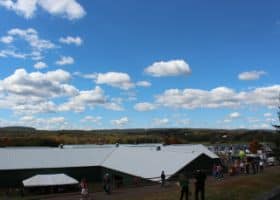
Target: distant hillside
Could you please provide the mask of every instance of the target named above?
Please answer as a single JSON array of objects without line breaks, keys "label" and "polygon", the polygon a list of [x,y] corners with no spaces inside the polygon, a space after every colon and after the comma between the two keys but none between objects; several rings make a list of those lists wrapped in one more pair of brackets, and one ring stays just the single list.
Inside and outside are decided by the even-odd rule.
[{"label": "distant hillside", "polygon": [[14,133],[21,132],[32,132],[36,131],[36,129],[32,127],[16,126],[12,126],[8,127],[0,127],[0,133],[3,132],[10,132]]},{"label": "distant hillside", "polygon": [[201,129],[185,128],[177,129],[179,128],[157,129],[123,129],[101,130],[93,130],[89,131],[77,130],[59,130],[55,131],[39,130],[29,127],[4,127],[0,129],[0,146],[57,146],[62,143],[65,144],[103,144],[107,143],[111,144],[118,143],[131,143],[135,144],[140,143],[161,143],[170,144],[193,143],[238,143],[249,142],[255,139],[259,141],[273,142],[280,139],[280,134],[278,134],[272,130],[258,130],[238,129],[234,130],[214,129]]}]

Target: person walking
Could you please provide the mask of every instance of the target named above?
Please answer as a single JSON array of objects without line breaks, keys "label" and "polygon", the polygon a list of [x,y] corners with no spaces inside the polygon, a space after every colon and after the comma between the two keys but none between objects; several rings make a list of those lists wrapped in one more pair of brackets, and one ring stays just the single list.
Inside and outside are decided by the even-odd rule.
[{"label": "person walking", "polygon": [[85,178],[84,177],[81,181],[80,185],[81,191],[81,196],[82,196],[81,200],[84,200],[88,198],[88,184]]},{"label": "person walking", "polygon": [[244,174],[245,170],[245,165],[243,161],[244,160],[241,160],[240,165],[240,173],[243,174]]},{"label": "person walking", "polygon": [[260,173],[262,173],[264,169],[264,164],[263,160],[260,160],[259,165],[260,169]]},{"label": "person walking", "polygon": [[183,200],[184,195],[185,196],[185,200],[186,200],[190,199],[188,198],[189,194],[189,181],[186,175],[182,174],[180,174],[179,177],[179,182],[181,189],[181,191],[180,200]]},{"label": "person walking", "polygon": [[166,176],[164,171],[162,171],[161,174],[161,187],[164,187],[165,186],[165,182]]},{"label": "person walking", "polygon": [[249,175],[250,173],[250,164],[247,160],[245,166],[246,174]]},{"label": "person walking", "polygon": [[195,183],[195,200],[199,200],[199,193],[200,195],[200,200],[204,200],[205,198],[205,185],[206,175],[202,170],[198,170],[194,173]]},{"label": "person walking", "polygon": [[103,178],[103,182],[104,184],[103,188],[106,194],[111,194],[110,178],[110,175],[107,173],[106,173]]}]

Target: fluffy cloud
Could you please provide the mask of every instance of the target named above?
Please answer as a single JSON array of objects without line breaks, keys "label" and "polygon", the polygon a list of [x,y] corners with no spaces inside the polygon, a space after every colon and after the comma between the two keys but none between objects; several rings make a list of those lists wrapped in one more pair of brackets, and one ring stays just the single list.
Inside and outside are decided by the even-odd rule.
[{"label": "fluffy cloud", "polygon": [[85,117],[80,121],[85,123],[88,122],[96,124],[100,124],[99,125],[101,124],[102,117],[99,116],[95,117],[91,116],[87,116]]},{"label": "fluffy cloud", "polygon": [[59,40],[59,42],[66,44],[74,44],[78,46],[80,46],[82,44],[83,40],[79,37],[74,37],[69,36],[65,37],[61,37]]},{"label": "fluffy cloud", "polygon": [[165,126],[169,124],[169,119],[168,118],[164,118],[160,119],[159,118],[155,118],[154,120],[153,118],[153,126]]},{"label": "fluffy cloud", "polygon": [[100,73],[96,74],[95,78],[97,84],[105,84],[125,90],[127,90],[135,86],[134,85],[133,83],[132,83],[129,75],[125,73],[115,72],[109,72],[107,73]]},{"label": "fluffy cloud", "polygon": [[156,109],[156,106],[153,104],[146,102],[142,102],[144,103],[139,103],[135,104],[134,109],[141,112],[146,111],[150,111]]},{"label": "fluffy cloud", "polygon": [[0,38],[0,41],[6,44],[9,44],[13,42],[13,37],[11,36],[4,36]]},{"label": "fluffy cloud", "polygon": [[151,85],[151,83],[147,81],[140,81],[136,83],[137,86],[142,87],[150,87]]},{"label": "fluffy cloud", "polygon": [[49,14],[57,16],[61,16],[65,17],[70,20],[82,18],[86,13],[82,6],[75,0],[58,0],[60,1],[54,0],[15,0],[17,1],[9,0],[0,0],[0,6],[2,6],[9,10],[13,10],[14,11],[18,14],[23,16],[28,19],[33,17],[37,8],[38,7],[39,7],[48,12]]},{"label": "fluffy cloud", "polygon": [[223,121],[223,123],[230,123],[235,119],[237,119],[242,116],[241,115],[239,112],[232,112],[234,113],[230,113]]},{"label": "fluffy cloud", "polygon": [[67,102],[65,104],[61,105],[60,110],[63,111],[68,111],[72,110],[77,112],[81,112],[85,110],[86,106],[93,107],[98,106],[96,105],[101,105],[105,104],[107,100],[106,99],[104,92],[100,87],[96,87],[96,88],[92,90],[80,91],[79,94],[73,97]]},{"label": "fluffy cloud", "polygon": [[252,80],[256,80],[260,78],[261,76],[266,74],[266,72],[264,71],[250,71],[246,72],[243,72],[238,75],[238,79],[241,80],[246,80],[244,81]]},{"label": "fluffy cloud", "polygon": [[175,108],[195,109],[196,108],[219,108],[223,107],[232,108],[243,106],[253,105],[269,107],[276,107],[278,99],[278,95],[280,91],[280,85],[272,85],[274,86],[263,87],[257,88],[253,90],[247,91],[237,92],[232,89],[224,87],[219,87],[211,90],[187,89],[182,90],[176,89],[168,89],[163,93],[156,96],[156,103],[163,106]]},{"label": "fluffy cloud", "polygon": [[128,117],[122,117],[122,118],[114,120],[111,120],[111,123],[116,126],[122,126],[126,125],[129,121]]},{"label": "fluffy cloud", "polygon": [[71,96],[77,93],[77,89],[72,86],[65,83],[69,80],[71,76],[68,72],[61,70],[50,71],[46,73],[35,72],[29,73],[26,72],[25,69],[17,69],[12,75],[6,78],[2,81],[0,83],[4,91],[10,94],[22,95],[28,97],[32,96],[37,97],[55,97],[64,95]]},{"label": "fluffy cloud", "polygon": [[33,113],[54,112],[58,111],[57,105],[51,100],[54,98],[67,97],[76,96],[79,92],[74,86],[67,84],[71,76],[68,72],[61,70],[50,71],[46,73],[37,72],[27,73],[25,69],[17,69],[13,74],[0,81],[0,93],[2,94],[0,97],[0,108],[7,108],[12,110],[17,113]]},{"label": "fluffy cloud", "polygon": [[28,115],[24,116],[19,119],[19,125],[27,126],[31,126],[37,128],[50,130],[53,129],[60,129],[64,127],[67,123],[64,117],[59,117],[45,118],[41,118]]},{"label": "fluffy cloud", "polygon": [[56,64],[59,65],[69,65],[74,63],[74,59],[72,57],[68,56],[61,56],[59,60],[56,61]]},{"label": "fluffy cloud", "polygon": [[264,117],[272,117],[272,114],[270,113],[264,113]]},{"label": "fluffy cloud", "polygon": [[169,61],[166,61],[156,62],[149,66],[145,69],[145,73],[146,73],[155,77],[169,76],[186,75],[190,74],[191,72],[190,66],[183,60],[173,60]]},{"label": "fluffy cloud", "polygon": [[[17,40],[22,40],[29,44],[24,47],[25,50],[30,51],[27,53],[19,53],[16,47],[11,48],[9,45],[7,49],[5,49],[0,51],[0,57],[4,57],[25,58],[31,58],[34,60],[40,60],[44,57],[42,53],[47,50],[52,49],[57,47],[55,44],[48,40],[42,39],[39,37],[38,32],[34,29],[30,28],[26,29],[24,29],[15,28],[8,31],[6,36],[3,36],[0,40],[6,44],[8,44]],[[22,48],[19,49],[22,51]]]},{"label": "fluffy cloud", "polygon": [[30,28],[23,30],[25,29],[20,29],[16,28],[8,31],[8,35],[15,37],[18,37],[25,40],[33,49],[40,51],[47,49],[52,49],[56,47],[53,43],[47,40],[41,39],[39,38],[38,33],[35,29]]},{"label": "fluffy cloud", "polygon": [[107,109],[117,111],[122,110],[121,106],[116,102],[108,100],[108,99],[105,95],[103,90],[99,87],[98,86],[94,88],[96,89],[90,90],[80,91],[78,95],[74,96],[67,102],[59,106],[59,111],[71,111],[80,112],[84,111],[87,107],[92,108],[96,107],[97,106],[101,106]]},{"label": "fluffy cloud", "polygon": [[239,118],[241,116],[239,112],[234,112],[229,114],[229,118],[234,119]]},{"label": "fluffy cloud", "polygon": [[35,63],[34,66],[35,69],[42,69],[47,67],[47,64],[43,62],[40,61],[40,62]]},{"label": "fluffy cloud", "polygon": [[1,50],[0,53],[0,57],[5,57],[3,58],[7,57],[20,58],[22,59],[27,57],[28,56],[27,54],[19,53],[13,50]]}]

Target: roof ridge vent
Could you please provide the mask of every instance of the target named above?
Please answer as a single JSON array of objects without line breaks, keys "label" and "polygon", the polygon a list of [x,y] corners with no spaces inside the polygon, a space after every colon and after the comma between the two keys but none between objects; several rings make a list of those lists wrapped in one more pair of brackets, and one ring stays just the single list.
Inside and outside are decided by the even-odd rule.
[{"label": "roof ridge vent", "polygon": [[161,146],[156,146],[156,150],[159,151],[161,150]]}]

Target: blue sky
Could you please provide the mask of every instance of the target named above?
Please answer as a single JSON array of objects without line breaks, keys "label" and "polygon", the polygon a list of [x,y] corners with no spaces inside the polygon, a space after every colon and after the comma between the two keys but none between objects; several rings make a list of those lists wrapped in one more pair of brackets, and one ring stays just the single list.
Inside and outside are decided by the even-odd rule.
[{"label": "blue sky", "polygon": [[172,1],[100,0],[65,0],[61,1],[51,0],[0,0],[0,126],[23,125],[44,129],[89,129],[124,128],[185,127],[212,128],[271,128],[271,124],[277,121],[276,108],[280,91],[279,75],[280,71],[280,18],[278,1],[218,1],[176,0]]}]

